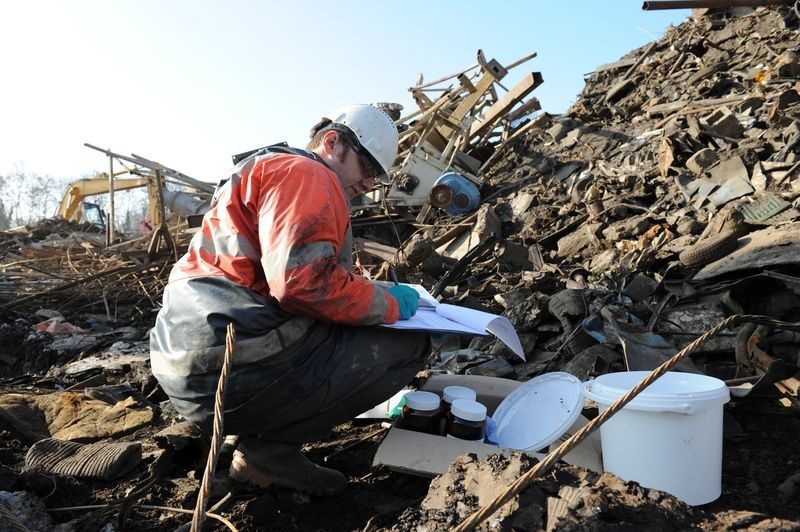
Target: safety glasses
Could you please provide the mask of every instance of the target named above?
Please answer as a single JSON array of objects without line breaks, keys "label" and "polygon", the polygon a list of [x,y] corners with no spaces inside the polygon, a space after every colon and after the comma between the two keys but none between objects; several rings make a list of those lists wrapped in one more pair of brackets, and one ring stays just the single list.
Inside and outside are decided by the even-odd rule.
[{"label": "safety glasses", "polygon": [[351,147],[358,159],[365,177],[368,179],[376,180],[384,174],[383,170],[373,156],[366,151],[362,146],[353,144],[351,142]]}]

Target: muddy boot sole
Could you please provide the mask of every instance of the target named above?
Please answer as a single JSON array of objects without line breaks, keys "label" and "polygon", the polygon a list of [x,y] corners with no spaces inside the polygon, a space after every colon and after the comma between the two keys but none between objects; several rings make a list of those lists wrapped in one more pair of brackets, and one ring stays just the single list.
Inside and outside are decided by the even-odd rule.
[{"label": "muddy boot sole", "polygon": [[346,488],[347,484],[346,480],[340,485],[334,487],[326,488],[306,482],[299,481],[285,476],[264,473],[253,467],[248,465],[246,458],[238,452],[234,454],[229,470],[229,477],[233,480],[240,483],[260,488],[277,487],[289,489],[305,494],[323,496],[334,496],[343,493]]}]

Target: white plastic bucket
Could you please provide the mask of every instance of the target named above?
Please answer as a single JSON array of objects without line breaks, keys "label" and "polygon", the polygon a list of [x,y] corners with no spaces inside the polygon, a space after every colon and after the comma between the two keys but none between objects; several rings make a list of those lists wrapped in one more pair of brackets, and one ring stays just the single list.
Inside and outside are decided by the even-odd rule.
[{"label": "white plastic bucket", "polygon": [[[667,372],[600,427],[604,469],[626,480],[636,481],[643,486],[668,492],[691,505],[702,505],[716,500],[721,495],[723,405],[731,399],[724,381],[703,375],[674,372]],[[598,403],[601,412],[650,374],[645,370],[603,375],[584,384],[583,395]]]}]

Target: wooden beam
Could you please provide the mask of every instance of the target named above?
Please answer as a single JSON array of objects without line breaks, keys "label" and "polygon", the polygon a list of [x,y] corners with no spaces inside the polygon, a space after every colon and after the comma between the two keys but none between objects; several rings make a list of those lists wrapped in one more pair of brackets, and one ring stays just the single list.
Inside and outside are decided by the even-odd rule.
[{"label": "wooden beam", "polygon": [[397,253],[397,248],[389,246],[365,239],[359,238],[354,238],[354,245],[358,251],[386,261],[390,261],[394,259]]},{"label": "wooden beam", "polygon": [[469,134],[469,138],[483,134],[488,130],[494,127],[498,119],[505,115],[510,109],[525,97],[543,82],[541,73],[537,72],[532,72],[524,77],[521,81],[487,110],[482,117],[478,117],[472,125]]},{"label": "wooden beam", "polygon": [[[475,86],[476,91],[469,94],[460,101],[450,118],[455,122],[461,122],[470,112],[483,95],[492,88],[493,84],[504,77],[507,72],[496,60],[490,60],[488,63],[483,75]],[[448,138],[456,131],[455,127],[443,126],[437,129],[443,137]]]},{"label": "wooden beam", "polygon": [[468,77],[463,74],[458,76],[458,80],[461,85],[465,89],[470,93],[474,93],[477,90]]}]

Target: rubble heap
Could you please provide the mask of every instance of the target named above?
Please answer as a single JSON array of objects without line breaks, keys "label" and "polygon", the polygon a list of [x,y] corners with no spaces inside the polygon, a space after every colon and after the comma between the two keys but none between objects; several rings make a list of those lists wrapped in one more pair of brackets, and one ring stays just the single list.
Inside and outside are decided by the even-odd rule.
[{"label": "rubble heap", "polygon": [[[353,222],[359,262],[373,277],[387,278],[392,268],[404,280],[422,283],[443,301],[503,314],[516,326],[527,360],[522,362],[494,338],[435,337],[431,371],[500,376],[524,381],[549,371],[565,371],[583,380],[612,371],[651,370],[730,314],[760,314],[784,321],[800,322],[800,208],[798,9],[776,7],[709,12],[668,30],[663,38],[595,70],[578,100],[565,115],[536,114],[537,102],[521,100],[543,80],[534,72],[504,96],[493,91],[505,68],[478,55],[478,65],[458,74],[436,103],[429,98],[431,84],[420,81],[411,90],[422,110],[399,120],[403,142],[396,187],[374,203],[356,206]],[[0,524],[35,529],[121,529],[125,527],[171,530],[188,521],[185,509],[193,507],[208,450],[197,429],[179,418],[150,372],[147,334],[172,262],[185,248],[188,236],[167,227],[163,204],[155,205],[163,218],[150,237],[115,245],[82,226],[55,225],[3,235],[0,328]],[[704,343],[679,369],[718,377],[728,382],[735,400],[725,419],[724,496],[699,511],[668,496],[616,478],[560,465],[548,477],[536,480],[489,523],[522,529],[643,527],[707,529],[798,527],[797,412],[799,335],[746,324]],[[336,428],[334,438],[306,446],[311,457],[346,472],[352,482],[342,497],[321,501],[284,490],[253,493],[238,491],[225,477],[226,455],[220,458],[211,504],[242,528],[385,529],[450,529],[532,466],[529,457],[463,457],[435,482],[369,468],[380,429],[349,424]],[[461,170],[481,192],[475,208],[468,201],[455,212],[450,197],[429,194],[444,167]],[[426,180],[411,179],[421,161],[428,161]],[[95,455],[104,460],[102,469],[89,459]]]},{"label": "rubble heap", "polygon": [[[593,72],[578,100],[564,116],[541,115],[520,128],[525,132],[500,143],[486,170],[481,209],[467,218],[438,217],[438,226],[406,242],[398,254],[427,240],[430,250],[419,270],[423,284],[436,286],[448,301],[505,313],[518,328],[529,363],[505,370],[524,379],[546,370],[563,369],[585,380],[590,374],[622,369],[651,369],[731,313],[758,313],[795,321],[798,253],[798,198],[800,194],[800,163],[797,159],[800,63],[796,54],[797,16],[792,9],[761,9],[698,16],[668,30],[663,38]],[[707,344],[683,369],[710,372],[725,378],[747,375],[731,356],[736,345],[734,332]],[[469,347],[493,355],[510,353],[494,341],[476,338]],[[796,344],[775,348],[796,362]]]},{"label": "rubble heap", "polygon": [[[482,525],[483,530],[617,530],[622,529],[685,530],[689,529],[726,530],[748,527],[764,530],[780,528],[793,529],[797,523],[751,513],[723,513],[713,515],[691,507],[668,494],[657,490],[643,488],[634,482],[626,482],[611,473],[600,474],[560,464],[547,478],[538,479],[502,507]],[[399,517],[396,530],[450,530],[493,499],[533,466],[535,461],[526,455],[514,453],[509,456],[493,455],[478,461],[474,455],[464,455],[453,463],[447,473],[435,479],[419,508],[408,509]]]}]

